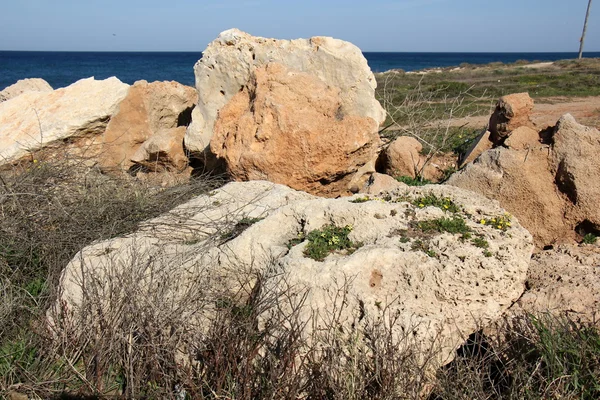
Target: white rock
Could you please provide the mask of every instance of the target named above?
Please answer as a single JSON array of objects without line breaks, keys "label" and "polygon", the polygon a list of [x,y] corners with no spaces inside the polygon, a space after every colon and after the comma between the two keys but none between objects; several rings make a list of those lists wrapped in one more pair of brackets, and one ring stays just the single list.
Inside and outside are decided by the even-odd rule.
[{"label": "white rock", "polygon": [[10,100],[0,103],[0,165],[14,161],[46,146],[68,138],[99,134],[103,132],[111,116],[115,111],[120,101],[126,96],[129,86],[114,77],[99,81],[93,78],[83,79],[67,87],[47,93],[37,92],[27,92]]},{"label": "white rock", "polygon": [[185,143],[188,150],[201,154],[209,144],[213,133],[213,129],[219,110],[248,83],[253,69],[271,62],[277,62],[284,65],[289,69],[312,74],[331,86],[341,89],[342,97],[341,113],[371,118],[379,125],[385,120],[385,112],[374,96],[376,80],[359,48],[350,43],[328,37],[314,37],[309,39],[279,40],[255,37],[236,29],[231,29],[222,33],[204,50],[202,59],[197,62],[194,68],[199,100],[198,106],[192,112],[192,122],[186,134]]},{"label": "white rock", "polygon": [[[207,196],[201,196],[146,224],[135,234],[88,246],[66,268],[60,280],[61,296],[59,304],[77,312],[90,300],[96,304],[104,304],[107,315],[118,312],[113,300],[123,288],[119,276],[135,276],[135,291],[139,296],[169,287],[169,304],[177,305],[179,300],[186,298],[186,290],[201,290],[206,303],[183,311],[195,329],[205,329],[211,316],[209,304],[225,292],[241,293],[240,282],[252,282],[257,273],[268,278],[262,282],[266,290],[284,290],[288,284],[298,292],[308,290],[305,304],[299,314],[301,322],[314,319],[305,332],[325,327],[334,307],[338,310],[340,329],[345,333],[360,332],[367,324],[388,315],[398,319],[391,332],[399,339],[408,328],[420,344],[428,346],[435,342],[443,348],[439,362],[447,362],[466,336],[498,317],[521,295],[533,246],[531,235],[514,220],[506,232],[479,221],[504,215],[498,203],[464,190],[448,186],[427,186],[419,188],[398,188],[376,200],[353,203],[353,198],[323,199],[268,182],[254,181],[229,184]],[[457,234],[443,233],[426,234],[414,227],[415,222],[453,216],[439,207],[414,205],[407,201],[428,194],[450,198],[463,209],[458,214],[476,234],[487,240],[489,253]],[[329,224],[354,227],[349,239],[363,244],[353,253],[332,253],[321,262],[304,256],[307,241],[291,246],[291,240]],[[243,218],[264,218],[229,240],[223,236]],[[431,251],[429,255],[418,249],[417,240],[425,242]],[[106,282],[105,284],[84,288],[86,282]],[[285,281],[268,277],[285,276]],[[132,289],[119,296],[131,296]]]},{"label": "white rock", "polygon": [[17,81],[16,83],[5,88],[4,90],[0,91],[0,103],[18,96],[26,92],[51,92],[53,89],[46,81],[40,78],[30,78]]}]

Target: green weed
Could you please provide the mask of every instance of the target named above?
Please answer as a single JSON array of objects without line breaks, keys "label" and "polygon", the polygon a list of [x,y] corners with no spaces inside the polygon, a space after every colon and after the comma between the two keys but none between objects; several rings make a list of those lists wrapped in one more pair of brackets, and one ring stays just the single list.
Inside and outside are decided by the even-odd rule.
[{"label": "green weed", "polygon": [[477,236],[471,239],[471,243],[475,246],[480,248],[487,249],[489,246],[489,244],[487,240],[480,236]]},{"label": "green weed", "polygon": [[587,233],[583,238],[583,243],[586,244],[593,244],[597,242],[598,237],[592,233]]},{"label": "green weed", "polygon": [[425,253],[428,256],[432,258],[436,258],[437,257],[437,253],[433,250],[431,248],[429,243],[420,239],[417,239],[412,243],[411,248],[412,250],[417,251],[421,251]]},{"label": "green weed", "polygon": [[317,261],[322,261],[326,256],[335,251],[340,250],[345,250],[351,253],[361,246],[361,244],[352,242],[348,237],[353,228],[349,224],[344,227],[339,227],[332,225],[328,225],[312,231],[305,237],[308,242],[304,250],[304,255],[307,257]]},{"label": "green weed", "polygon": [[483,225],[487,225],[499,230],[504,231],[508,230],[511,226],[511,218],[509,214],[505,213],[504,215],[496,217],[488,218],[483,218],[478,222]]},{"label": "green weed", "polygon": [[367,202],[371,200],[368,196],[364,196],[366,197],[360,197],[349,201],[352,203],[363,203]]},{"label": "green weed", "polygon": [[400,176],[395,178],[398,181],[406,184],[409,186],[422,186],[433,183],[432,182],[432,181],[426,179],[419,176],[414,178],[409,176]]},{"label": "green weed", "polygon": [[432,220],[420,221],[415,224],[415,227],[426,233],[437,232],[447,232],[453,234],[465,234],[470,232],[471,230],[466,224],[465,219],[456,216],[452,218],[446,218],[444,217]]},{"label": "green weed", "polygon": [[417,207],[422,208],[429,206],[433,206],[452,213],[456,213],[461,211],[461,208],[453,202],[451,198],[447,197],[439,197],[432,193],[427,195],[419,197],[411,201],[412,204]]}]

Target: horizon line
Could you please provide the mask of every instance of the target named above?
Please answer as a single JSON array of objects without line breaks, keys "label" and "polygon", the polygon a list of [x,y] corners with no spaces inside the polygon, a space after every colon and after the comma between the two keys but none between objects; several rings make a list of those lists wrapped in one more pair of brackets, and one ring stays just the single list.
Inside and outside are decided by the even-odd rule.
[{"label": "horizon line", "polygon": [[[383,51],[361,50],[362,53],[389,53],[412,54],[425,54],[429,53],[448,54],[463,54],[467,53],[474,54],[543,54],[571,53],[578,54],[578,50],[566,51]],[[202,51],[192,50],[0,50],[0,52],[33,52],[78,53],[202,53]],[[600,53],[600,50],[584,50],[582,54],[591,53]]]}]

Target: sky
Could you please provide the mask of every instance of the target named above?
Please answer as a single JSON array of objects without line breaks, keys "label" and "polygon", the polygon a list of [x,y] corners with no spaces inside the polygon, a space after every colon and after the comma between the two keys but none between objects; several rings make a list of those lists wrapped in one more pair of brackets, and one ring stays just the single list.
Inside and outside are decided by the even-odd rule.
[{"label": "sky", "polygon": [[[431,52],[571,52],[578,51],[588,0],[298,0],[16,0],[0,0],[0,50],[85,51],[201,51],[224,30],[235,27],[256,36],[289,39],[316,36],[330,36],[352,42],[364,51]],[[584,50],[600,52],[600,1],[592,4]]]}]

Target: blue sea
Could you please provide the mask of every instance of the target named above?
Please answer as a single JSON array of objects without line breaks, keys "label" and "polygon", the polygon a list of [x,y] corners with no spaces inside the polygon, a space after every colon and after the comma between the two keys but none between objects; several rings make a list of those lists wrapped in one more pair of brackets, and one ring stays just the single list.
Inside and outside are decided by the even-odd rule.
[{"label": "blue sea", "polygon": [[[43,78],[54,88],[65,87],[80,79],[93,76],[97,79],[104,79],[116,75],[121,81],[131,84],[138,80],[156,81],[173,80],[190,86],[194,85],[193,65],[201,58],[201,52],[34,52],[0,51],[0,90],[20,79],[35,77]],[[462,63],[483,64],[494,62],[512,63],[518,60],[539,61],[551,61],[576,58],[578,53],[419,53],[397,52],[364,52],[369,65],[374,72],[381,72],[392,69],[401,69],[409,71],[438,67],[458,66]],[[600,57],[600,52],[583,53],[585,57]]]}]

